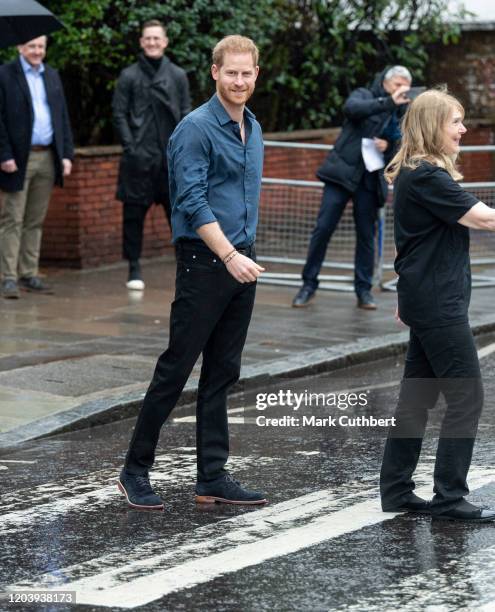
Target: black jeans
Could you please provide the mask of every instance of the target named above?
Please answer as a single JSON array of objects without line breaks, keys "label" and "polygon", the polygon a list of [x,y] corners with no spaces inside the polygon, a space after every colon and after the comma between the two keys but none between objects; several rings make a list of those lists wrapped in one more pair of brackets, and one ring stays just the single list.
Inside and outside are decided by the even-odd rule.
[{"label": "black jeans", "polygon": [[374,248],[375,226],[379,204],[377,188],[370,190],[363,179],[354,194],[335,183],[325,183],[322,201],[316,224],[311,236],[306,262],[302,274],[304,285],[316,291],[318,285],[318,278],[330,239],[338,224],[348,201],[352,198],[353,202],[353,213],[356,231],[355,264],[355,291],[358,296],[372,287],[372,282],[374,266]]},{"label": "black jeans", "polygon": [[[175,299],[171,306],[169,347],[159,358],[138,418],[127,455],[125,468],[131,474],[147,474],[153,463],[161,427],[175,406],[192,369],[202,352],[203,360],[198,389],[196,418],[198,481],[213,481],[223,473],[229,452],[227,409],[227,391],[239,378],[242,353],[254,304],[256,282],[242,284],[235,280],[218,257],[203,244],[179,242],[177,246],[177,270]],[[254,246],[240,252],[255,259]]]},{"label": "black jeans", "polygon": [[380,488],[383,507],[397,507],[415,487],[412,476],[418,462],[428,417],[428,410],[434,407],[441,392],[445,398],[447,407],[441,426],[434,472],[434,496],[432,500],[432,512],[439,513],[452,508],[469,492],[466,481],[471,459],[479,419],[483,404],[483,389],[477,352],[468,322],[462,324],[429,329],[411,329],[403,379],[396,414],[397,429],[391,427],[385,448],[380,479]]},{"label": "black jeans", "polygon": [[[124,203],[123,214],[123,257],[129,261],[137,260],[141,257],[145,219],[148,212],[152,205],[137,205]],[[162,203],[169,226],[171,227],[171,210],[169,201]]]}]

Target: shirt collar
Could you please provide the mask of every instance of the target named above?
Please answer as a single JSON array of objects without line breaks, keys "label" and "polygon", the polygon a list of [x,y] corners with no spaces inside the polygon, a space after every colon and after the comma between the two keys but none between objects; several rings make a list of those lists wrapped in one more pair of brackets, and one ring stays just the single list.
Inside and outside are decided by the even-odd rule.
[{"label": "shirt collar", "polygon": [[[233,121],[220,101],[216,93],[210,98],[209,105],[216,117],[220,125],[225,125]],[[255,115],[246,107],[244,109],[244,114],[250,119],[255,119]]]},{"label": "shirt collar", "polygon": [[41,74],[45,71],[45,67],[43,63],[42,62],[38,70],[34,69],[29,62],[28,63],[22,55],[19,55],[20,62],[24,72],[26,74],[29,72],[36,74]]}]

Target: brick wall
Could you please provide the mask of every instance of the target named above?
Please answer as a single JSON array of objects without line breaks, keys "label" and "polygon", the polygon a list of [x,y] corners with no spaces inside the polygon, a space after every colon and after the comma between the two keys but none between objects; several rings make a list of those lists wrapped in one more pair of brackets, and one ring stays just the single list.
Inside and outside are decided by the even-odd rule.
[{"label": "brick wall", "polygon": [[[93,267],[122,260],[122,204],[114,198],[120,157],[120,147],[96,147],[77,150],[72,174],[67,180],[64,189],[55,188],[45,223],[41,254],[42,264],[82,268]],[[151,257],[171,252],[170,233],[162,206],[153,206],[146,217],[143,251],[143,257]]]},{"label": "brick wall", "polygon": [[430,57],[434,57],[434,62],[429,63],[426,80],[430,85],[447,84],[450,91],[461,99],[466,108],[466,114],[468,118],[484,121],[488,124],[495,124],[495,73],[494,34],[493,30],[463,30],[459,44],[446,47],[441,44],[435,45],[430,52]]}]

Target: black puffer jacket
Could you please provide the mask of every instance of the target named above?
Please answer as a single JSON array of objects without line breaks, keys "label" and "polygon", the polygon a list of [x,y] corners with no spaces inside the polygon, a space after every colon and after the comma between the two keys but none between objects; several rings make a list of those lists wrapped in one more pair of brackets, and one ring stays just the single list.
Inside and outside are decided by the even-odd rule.
[{"label": "black puffer jacket", "polygon": [[[370,88],[359,88],[353,91],[346,101],[343,109],[346,118],[334,148],[329,154],[317,172],[317,177],[324,182],[332,182],[337,183],[353,193],[360,183],[365,172],[365,168],[361,151],[361,139],[366,138],[383,137],[383,133],[392,118],[394,111],[396,111],[399,122],[405,112],[407,105],[395,105],[390,95],[385,92],[381,83],[388,68],[376,77]],[[379,195],[383,204],[386,200],[388,188],[381,169],[379,174]],[[386,164],[390,160],[398,142],[391,142],[384,155]]]},{"label": "black puffer jacket", "polygon": [[164,56],[156,71],[142,53],[137,62],[122,71],[117,83],[113,99],[113,120],[124,150],[121,160],[117,189],[117,199],[130,204],[148,205],[152,203],[164,203],[168,198],[168,180],[166,162],[166,149],[169,138],[178,123],[191,109],[188,79],[185,72]]}]

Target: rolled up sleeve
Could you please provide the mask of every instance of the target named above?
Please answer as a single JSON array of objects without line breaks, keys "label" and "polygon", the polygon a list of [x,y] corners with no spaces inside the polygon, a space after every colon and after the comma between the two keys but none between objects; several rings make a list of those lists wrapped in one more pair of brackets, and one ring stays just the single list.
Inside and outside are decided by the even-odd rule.
[{"label": "rolled up sleeve", "polygon": [[180,126],[169,141],[168,154],[168,162],[174,184],[174,205],[186,219],[191,229],[195,231],[203,225],[217,221],[208,202],[208,173],[210,161],[210,142],[200,127],[193,122],[185,120]]}]

